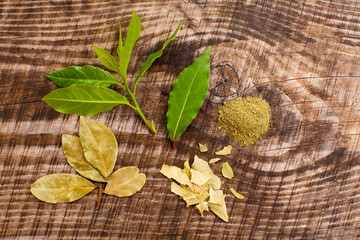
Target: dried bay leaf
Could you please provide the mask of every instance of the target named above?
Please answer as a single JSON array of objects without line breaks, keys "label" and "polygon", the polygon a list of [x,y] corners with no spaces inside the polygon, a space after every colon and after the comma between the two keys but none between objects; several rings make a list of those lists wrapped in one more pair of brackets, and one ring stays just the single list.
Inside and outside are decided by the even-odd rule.
[{"label": "dried bay leaf", "polygon": [[211,47],[209,46],[200,57],[195,60],[192,64],[183,70],[175,81],[172,90],[169,95],[167,117],[167,126],[170,138],[173,142],[184,132],[187,127],[197,115],[204,101],[208,91],[210,68],[210,51]]},{"label": "dried bay leaf", "polygon": [[234,196],[239,199],[244,199],[245,197],[241,194],[237,192],[231,187],[229,187],[229,189]]},{"label": "dried bay leaf", "polygon": [[228,162],[225,162],[222,166],[221,172],[224,177],[230,179],[232,179],[234,176],[233,170],[232,169]]},{"label": "dried bay leaf", "polygon": [[200,152],[207,152],[208,150],[207,146],[204,145],[200,143],[198,143]]},{"label": "dried bay leaf", "polygon": [[110,195],[114,195],[120,197],[127,197],[132,195],[139,191],[144,186],[146,179],[146,175],[143,173],[139,173],[139,169],[130,165],[129,167],[124,167],[117,170],[109,176],[109,180],[104,191],[103,192]]},{"label": "dried bay leaf", "polygon": [[171,166],[163,164],[161,169],[160,172],[161,173],[165,176],[170,179],[173,179],[179,183],[184,185],[191,186],[191,183],[189,178],[185,172],[181,169],[175,166]]},{"label": "dried bay leaf", "polygon": [[80,125],[79,132],[81,144],[84,152],[84,155],[89,163],[101,173],[104,177],[108,177],[112,173],[117,157],[118,147],[116,139],[112,131],[103,124],[97,121],[85,118],[86,117],[80,117]]},{"label": "dried bay leaf", "polygon": [[78,173],[84,177],[94,181],[101,182],[107,182],[107,179],[95,168],[87,161],[84,155],[80,142],[80,138],[76,136],[69,135],[63,134],[62,137],[62,145],[65,156],[68,162]]},{"label": "dried bay leaf", "polygon": [[89,181],[80,176],[71,174],[51,174],[43,177],[34,182],[31,186],[30,190],[32,194],[40,200],[50,203],[56,203],[71,202],[76,200],[84,196],[88,193],[92,191],[96,186]]},{"label": "dried bay leaf", "polygon": [[215,152],[216,155],[227,155],[231,154],[232,146],[230,145],[227,146],[222,149],[222,150]]}]

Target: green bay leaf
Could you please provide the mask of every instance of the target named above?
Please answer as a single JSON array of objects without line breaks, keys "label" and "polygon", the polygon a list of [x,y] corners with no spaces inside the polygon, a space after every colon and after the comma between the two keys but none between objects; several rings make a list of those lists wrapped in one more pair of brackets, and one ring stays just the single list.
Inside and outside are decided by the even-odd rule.
[{"label": "green bay leaf", "polygon": [[107,51],[104,49],[100,48],[96,46],[93,46],[94,49],[98,57],[103,65],[109,69],[116,72],[119,72],[119,67],[118,67],[116,59]]},{"label": "green bay leaf", "polygon": [[62,137],[62,145],[65,156],[68,162],[78,173],[84,177],[94,181],[101,182],[107,182],[107,179],[101,175],[101,173],[88,162],[85,157],[80,143],[80,138],[76,136],[63,134]]},{"label": "green bay leaf", "polygon": [[139,169],[130,165],[129,167],[124,167],[117,170],[111,175],[110,174],[109,180],[104,191],[105,194],[114,195],[120,197],[127,197],[132,195],[139,191],[144,185],[146,181],[146,175],[143,173],[139,173]]},{"label": "green bay leaf", "polygon": [[80,117],[80,123],[79,132],[80,140],[84,155],[88,162],[102,174],[105,178],[109,176],[112,172],[116,161],[118,149],[118,145],[115,137],[111,130],[101,123],[97,121],[84,117]]},{"label": "green bay leaf", "polygon": [[67,67],[67,68],[50,73],[44,75],[47,77],[55,84],[59,87],[67,87],[73,84],[82,84],[98,86],[104,87],[108,87],[114,84],[120,84],[117,78],[108,72],[103,70],[99,68],[88,65],[81,66],[83,67],[75,66]]},{"label": "green bay leaf", "polygon": [[183,70],[175,81],[173,87],[173,89],[170,93],[168,102],[167,121],[167,126],[170,138],[173,142],[182,134],[191,122],[197,115],[204,101],[208,91],[210,67],[210,51],[211,47],[209,46],[200,57],[195,60],[191,65]]},{"label": "green bay leaf", "polygon": [[67,113],[75,114],[83,116],[92,116],[100,112],[109,111],[114,107],[118,105],[123,104],[131,106],[130,102],[125,97],[113,90],[106,88],[95,86],[91,86],[79,84],[74,84],[68,87],[57,89],[51,92],[45,96],[42,100],[49,104],[53,108],[57,111],[62,113],[69,114]]},{"label": "green bay leaf", "polygon": [[89,181],[80,176],[71,174],[51,174],[43,177],[34,182],[31,186],[30,190],[32,194],[40,200],[50,203],[56,203],[71,202],[76,200],[84,196],[88,193],[92,191],[96,186]]},{"label": "green bay leaf", "polygon": [[184,20],[182,20],[175,31],[168,40],[166,40],[162,46],[162,48],[156,52],[150,54],[146,61],[141,65],[141,68],[135,80],[134,88],[134,92],[136,92],[137,85],[139,81],[144,74],[151,66],[154,61],[162,55],[164,50],[167,46],[176,36],[178,32],[183,21]]},{"label": "green bay leaf", "polygon": [[[118,47],[117,51],[119,55],[119,73],[123,79],[125,78],[126,80],[127,70],[128,66],[133,48],[140,35],[141,29],[141,21],[139,17],[135,12],[133,9],[132,14],[132,18],[130,22],[128,27],[127,34],[124,46],[123,47]],[[120,42],[119,41],[119,46],[120,46]]]}]

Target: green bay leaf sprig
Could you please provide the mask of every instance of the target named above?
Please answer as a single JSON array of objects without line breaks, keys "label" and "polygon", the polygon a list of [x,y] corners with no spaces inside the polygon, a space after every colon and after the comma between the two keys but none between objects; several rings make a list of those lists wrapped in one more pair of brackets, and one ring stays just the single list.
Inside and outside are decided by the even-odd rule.
[{"label": "green bay leaf sprig", "polygon": [[40,200],[50,203],[56,203],[71,202],[79,199],[87,194],[97,187],[90,180],[98,182],[103,182],[107,184],[104,190],[99,184],[99,196],[97,202],[97,208],[99,208],[100,200],[102,193],[113,195],[120,197],[127,197],[132,195],[141,190],[145,183],[146,177],[144,173],[139,173],[139,169],[133,166],[124,167],[113,172],[117,156],[118,146],[115,136],[103,123],[80,116],[80,122],[79,137],[76,136],[63,134],[62,141],[63,151],[68,162],[81,176],[73,174],[53,174],[42,177],[34,182],[31,186],[30,192]]},{"label": "green bay leaf sprig", "polygon": [[167,126],[170,138],[175,149],[175,140],[184,132],[187,127],[197,115],[204,101],[208,91],[210,68],[210,54],[211,46],[209,46],[199,58],[195,59],[193,63],[182,71],[174,83],[173,88],[169,95],[167,117]]},{"label": "green bay leaf sprig", "polygon": [[[127,34],[124,45],[121,30],[121,26],[119,23],[119,43],[117,48],[118,62],[107,50],[94,46],[95,51],[102,64],[108,69],[117,73],[120,75],[120,79],[108,72],[99,68],[88,65],[82,66],[73,66],[44,75],[60,88],[48,94],[42,99],[57,111],[67,114],[71,113],[82,116],[92,116],[98,113],[110,110],[118,105],[126,105],[137,111],[141,118],[153,134],[157,134],[153,120],[149,123],[142,111],[135,97],[137,86],[141,78],[144,74],[151,66],[154,61],[161,56],[166,46],[174,39],[178,32],[183,21],[181,21],[176,30],[157,52],[152,53],[142,65],[140,70],[135,80],[133,90],[130,90],[127,75],[127,71],[133,49],[140,35],[141,29],[141,21],[138,15],[132,10],[132,17],[127,30]],[[107,88],[114,84],[119,86],[128,93],[128,98],[117,92]]]}]

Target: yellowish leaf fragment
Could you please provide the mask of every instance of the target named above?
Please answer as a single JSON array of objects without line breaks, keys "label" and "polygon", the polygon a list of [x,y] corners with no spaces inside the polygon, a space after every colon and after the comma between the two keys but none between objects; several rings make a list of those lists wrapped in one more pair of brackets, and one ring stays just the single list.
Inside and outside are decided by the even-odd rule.
[{"label": "yellowish leaf fragment", "polygon": [[235,176],[234,175],[233,171],[228,162],[225,162],[222,166],[221,172],[224,177],[230,179],[231,179]]},{"label": "yellowish leaf fragment", "polygon": [[231,154],[232,146],[230,145],[227,146],[222,149],[222,150],[215,152],[216,155],[227,155]]},{"label": "yellowish leaf fragment", "polygon": [[211,211],[215,214],[220,218],[226,222],[230,221],[227,213],[227,209],[226,207],[225,200],[222,205],[214,204],[209,203],[208,205]]},{"label": "yellowish leaf fragment", "polygon": [[210,186],[209,195],[210,193],[209,203],[213,204],[222,205],[225,199],[225,195],[223,194],[222,190],[215,190],[211,187]]},{"label": "yellowish leaf fragment", "polygon": [[191,167],[191,168],[197,171],[202,172],[208,172],[213,173],[213,172],[210,167],[207,161],[204,160],[200,158],[196,155],[195,154],[193,163]]},{"label": "yellowish leaf fragment", "polygon": [[207,152],[208,150],[207,146],[204,145],[200,143],[198,143],[200,151],[201,152]]},{"label": "yellowish leaf fragment", "polygon": [[185,163],[184,162],[184,167],[183,171],[185,172],[189,179],[191,178],[190,167],[189,161],[187,159]]},{"label": "yellowish leaf fragment", "polygon": [[174,182],[171,182],[171,192],[181,197],[183,197],[191,194],[191,192],[180,185]]},{"label": "yellowish leaf fragment", "polygon": [[199,194],[194,193],[191,195],[182,197],[187,204],[187,206],[194,205],[206,200],[207,199],[209,198],[209,194],[208,191],[205,191]]},{"label": "yellowish leaf fragment", "polygon": [[209,179],[210,181],[210,177],[208,175],[204,174],[201,172],[200,172],[192,169],[190,170],[191,172],[191,182],[197,184],[195,185],[201,186],[208,182]]},{"label": "yellowish leaf fragment", "polygon": [[195,209],[199,210],[199,211],[201,215],[201,217],[203,217],[203,213],[204,211],[208,211],[209,210],[208,206],[208,202],[206,201],[202,201],[204,202],[201,202],[195,206]]},{"label": "yellowish leaf fragment", "polygon": [[210,163],[215,163],[221,160],[221,158],[212,158],[214,159],[210,159],[209,162]]},{"label": "yellowish leaf fragment", "polygon": [[237,192],[231,187],[229,187],[229,188],[231,192],[236,198],[240,199],[244,199],[244,196],[241,194]]},{"label": "yellowish leaf fragment", "polygon": [[171,166],[163,164],[161,169],[160,172],[161,173],[165,176],[169,178],[169,179],[173,179],[179,183],[185,185],[191,186],[191,183],[189,178],[185,172],[181,169],[175,166]]},{"label": "yellowish leaf fragment", "polygon": [[146,181],[146,177],[144,173],[139,173],[139,169],[130,165],[129,167],[124,167],[117,170],[109,176],[109,180],[104,191],[103,192],[110,195],[114,195],[120,197],[127,197],[132,195],[141,190],[144,185]]},{"label": "yellowish leaf fragment", "polygon": [[187,189],[194,193],[200,193],[202,191],[202,187],[200,187],[200,186],[196,184],[192,184],[189,188],[188,186]]}]

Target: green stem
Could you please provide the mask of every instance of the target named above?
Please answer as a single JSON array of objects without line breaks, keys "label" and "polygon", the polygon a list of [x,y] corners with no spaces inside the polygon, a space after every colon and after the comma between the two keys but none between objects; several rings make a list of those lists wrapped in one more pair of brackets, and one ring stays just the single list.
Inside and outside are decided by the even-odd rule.
[{"label": "green stem", "polygon": [[144,122],[148,127],[153,134],[156,135],[156,130],[154,126],[150,124],[144,115],[140,108],[139,103],[138,105],[137,101],[135,97],[135,93],[134,95],[129,88],[127,83],[127,79],[125,77],[124,81],[126,90],[130,96],[135,106],[136,107],[132,107],[133,109],[137,111]]}]

